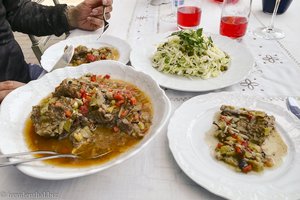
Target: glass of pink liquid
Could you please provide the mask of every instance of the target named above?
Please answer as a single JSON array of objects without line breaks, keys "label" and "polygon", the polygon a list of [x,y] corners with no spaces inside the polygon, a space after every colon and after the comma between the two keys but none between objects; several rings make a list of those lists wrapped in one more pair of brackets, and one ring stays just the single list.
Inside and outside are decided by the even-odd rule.
[{"label": "glass of pink liquid", "polygon": [[249,17],[251,12],[251,8],[252,0],[224,0],[223,5],[221,18],[220,27],[220,34],[226,36],[230,37],[234,39],[239,38],[241,38],[246,34]]},{"label": "glass of pink liquid", "polygon": [[177,25],[179,29],[196,29],[199,27],[201,18],[201,13],[202,11],[200,5],[200,0],[184,0],[183,4],[179,5],[177,9]]}]

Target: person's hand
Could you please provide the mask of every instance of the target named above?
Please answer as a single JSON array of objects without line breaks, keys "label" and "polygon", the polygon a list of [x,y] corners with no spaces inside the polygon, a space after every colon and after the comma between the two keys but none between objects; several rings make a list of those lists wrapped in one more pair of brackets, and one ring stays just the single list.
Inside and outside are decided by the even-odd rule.
[{"label": "person's hand", "polygon": [[23,83],[16,81],[3,81],[5,82],[0,82],[0,104],[2,101],[10,92],[19,87],[25,85],[25,83]]},{"label": "person's hand", "polygon": [[106,19],[110,19],[110,13],[112,10],[112,1],[114,0],[84,0],[84,1],[75,7],[72,7],[68,8],[67,12],[69,25],[73,28],[79,28],[85,30],[89,30],[91,31],[96,30],[100,28],[104,25],[103,16],[104,6],[105,8],[105,15]]}]

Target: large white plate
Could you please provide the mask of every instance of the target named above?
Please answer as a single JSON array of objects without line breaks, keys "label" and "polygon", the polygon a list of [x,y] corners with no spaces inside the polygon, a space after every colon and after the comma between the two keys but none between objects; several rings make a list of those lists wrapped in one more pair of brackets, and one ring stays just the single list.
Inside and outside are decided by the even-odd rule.
[{"label": "large white plate", "polygon": [[[180,108],[176,110],[170,121],[168,128],[168,133],[169,145],[175,159],[183,171],[192,179],[197,183],[211,192],[223,197],[230,199],[238,199],[242,200],[249,199],[273,199],[300,199],[300,175],[299,171],[300,167],[300,124],[295,117],[290,115],[289,113],[279,106],[264,102],[250,96],[245,96],[239,93],[227,93],[211,93],[207,95],[199,96],[193,98],[184,103]],[[278,168],[272,169],[266,169],[264,173],[258,174],[253,173],[247,174],[238,173],[233,170],[221,162],[216,160],[212,154],[214,147],[210,146],[207,141],[207,135],[212,126],[213,118],[215,114],[219,109],[222,104],[233,105],[235,106],[261,110],[276,117],[276,127],[288,147],[288,151],[282,164]]]},{"label": "large white plate", "polygon": [[223,36],[210,34],[205,35],[211,36],[215,44],[222,50],[226,52],[230,55],[232,60],[229,69],[224,73],[217,77],[204,80],[200,78],[188,78],[180,76],[162,73],[152,67],[151,58],[154,54],[158,45],[166,40],[166,38],[172,33],[168,32],[169,33],[160,34],[153,37],[148,37],[143,40],[138,42],[138,44],[133,46],[130,56],[131,63],[135,68],[139,69],[152,76],[161,86],[176,90],[196,92],[207,91],[214,90],[226,87],[237,83],[247,76],[254,64],[254,59],[253,57],[247,48],[236,41]]},{"label": "large white plate", "polygon": [[107,46],[116,48],[120,54],[118,61],[123,62],[121,63],[127,64],[129,60],[129,57],[131,49],[128,43],[125,41],[119,38],[112,36],[108,35],[104,35],[100,38],[98,39],[99,35],[88,35],[86,36],[79,36],[63,40],[49,47],[44,53],[41,58],[41,64],[43,68],[47,71],[51,71],[51,70],[61,56],[63,55],[64,49],[67,45],[72,45],[75,47],[82,45],[86,46],[89,48],[98,48],[105,47]]},{"label": "large white plate", "polygon": [[106,163],[89,167],[81,168],[62,168],[57,166],[46,164],[43,162],[34,162],[17,166],[19,170],[30,176],[43,179],[64,179],[82,176],[98,172],[105,169],[120,163],[133,156],[148,144],[162,129],[169,117],[171,108],[169,100],[162,89],[159,86],[150,76],[136,70],[119,62],[113,61],[100,61],[83,65],[77,67],[68,67],[56,70],[47,74],[39,80],[33,81],[22,87],[17,89],[8,95],[1,104],[0,119],[0,148],[3,154],[18,152],[25,152],[29,150],[24,140],[24,122],[29,116],[33,106],[37,104],[44,98],[51,93],[60,82],[67,77],[79,77],[89,72],[96,74],[110,74],[113,79],[118,79],[126,81],[138,86],[142,90],[150,97],[154,108],[153,115],[153,123],[148,133],[141,142],[128,151]]}]

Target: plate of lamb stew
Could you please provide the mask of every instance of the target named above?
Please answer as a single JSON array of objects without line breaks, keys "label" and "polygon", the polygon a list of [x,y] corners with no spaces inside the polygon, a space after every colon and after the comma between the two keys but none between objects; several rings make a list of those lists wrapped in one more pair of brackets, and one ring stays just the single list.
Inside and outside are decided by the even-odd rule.
[{"label": "plate of lamb stew", "polygon": [[[81,176],[97,172],[119,163],[134,155],[150,142],[165,124],[170,114],[170,102],[158,85],[151,77],[115,61],[100,61],[74,68],[70,67],[53,72],[48,74],[40,80],[34,81],[14,92],[4,101],[0,116],[5,136],[0,145],[3,153],[8,153],[41,150],[49,150],[57,152],[77,155],[79,159],[68,158],[54,159],[42,162],[36,162],[25,165],[19,165],[18,168],[25,173],[38,178],[49,179],[63,179]],[[24,134],[16,136],[16,144],[8,147],[4,142],[10,142],[13,138],[6,136],[14,134],[17,129]],[[19,115],[7,116],[7,112],[12,113],[12,110]],[[23,101],[9,100],[24,96]]]}]

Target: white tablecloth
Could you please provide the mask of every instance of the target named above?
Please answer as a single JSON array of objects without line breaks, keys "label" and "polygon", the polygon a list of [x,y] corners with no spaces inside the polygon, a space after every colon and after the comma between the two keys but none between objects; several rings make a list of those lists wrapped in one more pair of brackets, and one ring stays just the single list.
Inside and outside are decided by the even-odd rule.
[{"label": "white tablecloth", "polygon": [[[195,183],[184,174],[175,162],[169,149],[165,129],[155,139],[151,144],[135,157],[119,165],[99,173],[85,177],[61,181],[50,181],[34,179],[23,174],[13,167],[0,168],[0,199],[24,199],[29,195],[36,194],[36,198],[29,199],[85,199],[92,200],[105,199],[109,200],[130,199],[144,200],[157,199],[177,200],[186,199],[221,199]],[[300,90],[300,67],[299,63],[300,57],[300,41],[298,37],[300,32],[298,22],[300,14],[296,9],[300,7],[300,1],[294,1],[286,14],[277,17],[276,26],[284,30],[288,36],[284,39],[279,41],[266,41],[253,37],[250,32],[255,28],[269,22],[271,16],[261,13],[261,1],[254,1],[253,10],[247,35],[241,42],[250,49],[256,60],[256,66],[247,78],[234,86],[224,89],[230,91],[238,91],[262,96],[265,100],[274,102],[279,105],[285,106],[284,101],[287,96],[300,96]],[[114,9],[110,27],[106,34],[110,34],[126,40],[131,44],[145,35],[160,33],[176,29],[176,24],[165,23],[160,20],[160,16],[168,11],[168,5],[164,5],[155,7],[150,5],[150,0],[114,0]],[[220,5],[207,0],[203,0],[203,14],[201,24],[207,32],[218,33],[220,13]],[[166,90],[172,102],[173,110],[179,106],[186,100],[198,94]],[[83,34],[91,34],[91,33],[77,30],[72,32],[71,37]],[[92,34],[99,34],[98,30]]]}]

